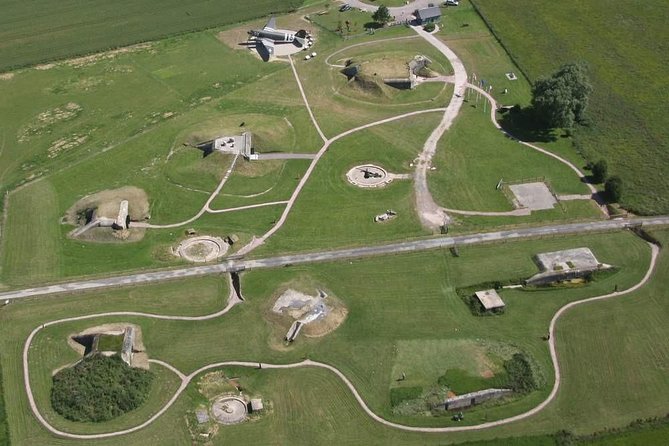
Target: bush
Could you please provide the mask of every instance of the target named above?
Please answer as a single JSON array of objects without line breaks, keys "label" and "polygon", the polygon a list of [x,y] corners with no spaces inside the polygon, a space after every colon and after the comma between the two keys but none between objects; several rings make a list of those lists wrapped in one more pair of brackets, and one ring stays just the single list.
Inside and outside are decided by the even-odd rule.
[{"label": "bush", "polygon": [[592,178],[594,183],[603,183],[608,175],[608,168],[606,160],[601,159],[592,166]]},{"label": "bush", "polygon": [[623,188],[622,179],[617,176],[613,176],[606,180],[605,187],[605,192],[608,199],[612,202],[619,202],[621,198],[623,192]]},{"label": "bush", "polygon": [[533,375],[532,369],[528,359],[524,353],[515,353],[510,360],[505,361],[504,366],[509,378],[509,386],[514,392],[523,393],[527,393],[536,389],[537,385]]},{"label": "bush", "polygon": [[53,386],[51,390],[51,406],[60,414],[71,421],[96,422],[106,421],[117,417],[142,405],[147,398],[153,378],[153,374],[145,370],[130,367],[117,355],[109,357],[97,354],[85,358],[74,366],[62,370],[53,376]]},{"label": "bush", "polygon": [[436,29],[436,25],[433,23],[428,23],[422,28],[427,32],[432,32]]},{"label": "bush", "polygon": [[394,407],[405,401],[412,400],[420,398],[423,392],[422,387],[418,386],[412,387],[395,387],[390,390],[390,394],[391,406]]}]

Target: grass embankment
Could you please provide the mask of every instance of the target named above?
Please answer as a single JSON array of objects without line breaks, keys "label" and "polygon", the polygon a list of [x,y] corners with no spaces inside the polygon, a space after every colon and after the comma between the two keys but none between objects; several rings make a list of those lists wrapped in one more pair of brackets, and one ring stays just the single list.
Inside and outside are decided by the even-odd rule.
[{"label": "grass embankment", "polygon": [[664,84],[669,74],[665,62],[666,48],[664,44],[669,38],[665,19],[669,11],[667,2],[659,0],[641,2],[622,2],[613,7],[605,0],[590,1],[586,3],[575,0],[556,2],[538,2],[530,0],[475,0],[474,2],[501,41],[532,82],[539,76],[547,75],[564,63],[583,60],[588,64],[594,89],[589,110],[592,126],[578,129],[576,137],[586,158],[593,161],[603,158],[607,159],[610,173],[622,176],[626,189],[621,203],[635,212],[651,214],[669,213],[669,180],[664,173],[669,165],[667,112],[668,94]]},{"label": "grass embankment", "polygon": [[[199,322],[158,321],[135,317],[108,318],[70,323],[48,327],[36,338],[31,353],[31,377],[39,406],[47,408],[52,369],[76,360],[76,354],[64,341],[69,334],[99,323],[124,321],[141,325],[149,356],[171,363],[186,373],[203,365],[224,360],[244,359],[282,363],[298,361],[306,357],[338,366],[354,383],[373,410],[385,417],[412,424],[450,424],[450,419],[392,415],[390,404],[390,388],[395,385],[396,347],[411,340],[417,370],[429,370],[434,350],[421,348],[453,340],[490,340],[514,347],[532,356],[537,362],[546,382],[551,382],[552,373],[545,343],[541,338],[554,311],[568,301],[610,291],[617,282],[622,289],[638,280],[647,262],[648,250],[641,241],[627,233],[528,241],[506,245],[481,246],[462,249],[459,259],[438,251],[390,257],[247,273],[241,282],[247,301],[221,318]],[[473,316],[454,291],[455,287],[504,278],[529,275],[537,270],[530,256],[535,252],[588,245],[602,261],[622,267],[616,275],[582,288],[529,293],[509,290],[502,293],[508,311],[500,317],[481,318]],[[114,309],[131,309],[178,314],[193,301],[192,295],[213,298],[212,293],[200,289],[198,280],[137,288],[140,295],[128,300],[129,290],[87,294],[81,297],[38,300],[7,307],[2,315],[8,335],[1,343],[3,354],[18,358],[26,335],[34,326],[49,319]],[[261,390],[285,409],[260,422],[243,425],[240,434],[267,436],[277,424],[279,438],[297,438],[288,413],[308,413],[305,408],[321,405],[324,416],[334,419],[332,426],[345,425],[360,431],[361,439],[377,432],[384,439],[398,433],[383,428],[363,415],[348,391],[328,372],[306,370],[299,372],[267,372],[268,387]],[[275,330],[262,316],[271,304],[274,293],[281,285],[302,277],[308,277],[342,300],[350,312],[343,325],[324,338],[301,338],[289,349],[276,350]],[[513,414],[533,406],[545,397],[549,387],[545,387],[512,404],[467,412],[466,424]],[[168,426],[178,439],[185,428],[181,423],[184,406],[179,404],[157,422],[157,426]],[[12,360],[5,375],[11,389],[21,387],[21,362]],[[319,425],[303,425],[309,436],[326,439],[337,433]],[[20,439],[26,438],[25,427],[34,426],[30,416],[11,422]],[[11,407],[15,414],[27,411],[23,392],[14,392]],[[406,435],[416,443],[436,441],[438,436]],[[327,401],[316,397],[324,387],[338,389]],[[144,439],[157,433],[152,427],[128,438]],[[176,291],[167,297],[162,290],[178,287],[189,291],[181,296]],[[300,383],[315,382],[313,389],[296,391]],[[444,371],[438,370],[426,379],[434,383]],[[60,425],[80,429],[57,418],[52,419]],[[126,418],[124,426],[141,416]],[[102,424],[95,430],[110,430],[109,426]],[[146,403],[154,408],[160,398]],[[415,374],[407,369],[408,378],[416,379]],[[152,308],[171,304],[173,309]],[[280,373],[287,381],[274,379]]]},{"label": "grass embankment", "polygon": [[303,4],[304,0],[256,0],[251,3],[242,3],[232,0],[219,1],[207,0],[190,1],[186,4],[177,0],[123,0],[112,2],[93,0],[83,4],[75,0],[55,2],[48,0],[38,0],[29,3],[4,1],[2,6],[3,14],[0,24],[0,40],[3,44],[0,50],[0,72],[12,68],[106,50],[112,48],[155,39],[177,34],[240,22],[255,18],[293,10]]}]

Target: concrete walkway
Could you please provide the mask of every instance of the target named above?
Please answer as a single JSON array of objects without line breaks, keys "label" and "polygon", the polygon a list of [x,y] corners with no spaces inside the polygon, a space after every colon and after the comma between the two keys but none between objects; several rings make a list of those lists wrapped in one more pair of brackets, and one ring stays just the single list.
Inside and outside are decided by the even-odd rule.
[{"label": "concrete walkway", "polygon": [[422,151],[417,160],[414,178],[414,187],[416,198],[416,206],[422,226],[434,232],[451,220],[444,211],[434,200],[429,190],[427,179],[427,172],[431,165],[432,159],[436,151],[438,142],[443,135],[451,126],[458,114],[463,103],[467,84],[467,73],[463,63],[454,52],[435,36],[425,31],[420,27],[412,27],[416,33],[442,53],[449,61],[454,71],[453,79],[454,87],[454,92],[450,102],[447,107],[441,122],[425,143]]}]

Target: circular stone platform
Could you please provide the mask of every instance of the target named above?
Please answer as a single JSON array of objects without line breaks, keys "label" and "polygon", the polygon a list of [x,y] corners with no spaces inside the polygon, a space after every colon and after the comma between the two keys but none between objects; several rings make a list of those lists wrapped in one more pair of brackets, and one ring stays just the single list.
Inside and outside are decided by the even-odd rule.
[{"label": "circular stone platform", "polygon": [[191,262],[207,262],[215,260],[225,255],[229,246],[224,240],[218,237],[202,236],[183,240],[175,250],[175,254]]},{"label": "circular stone platform", "polygon": [[243,400],[233,397],[221,397],[212,404],[211,411],[212,415],[216,421],[222,424],[236,424],[245,420],[247,416],[247,405]]},{"label": "circular stone platform", "polygon": [[379,166],[369,164],[356,166],[347,172],[346,176],[349,182],[355,186],[368,188],[371,187],[382,187],[392,181],[392,176],[384,169]]}]

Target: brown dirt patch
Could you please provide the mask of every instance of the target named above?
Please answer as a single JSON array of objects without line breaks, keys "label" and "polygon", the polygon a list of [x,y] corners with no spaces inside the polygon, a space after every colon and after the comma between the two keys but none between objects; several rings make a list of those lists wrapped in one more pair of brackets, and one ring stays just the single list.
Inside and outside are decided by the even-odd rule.
[{"label": "brown dirt patch", "polygon": [[480,374],[481,377],[488,379],[494,377],[495,375],[493,371],[489,369],[482,371]]}]

